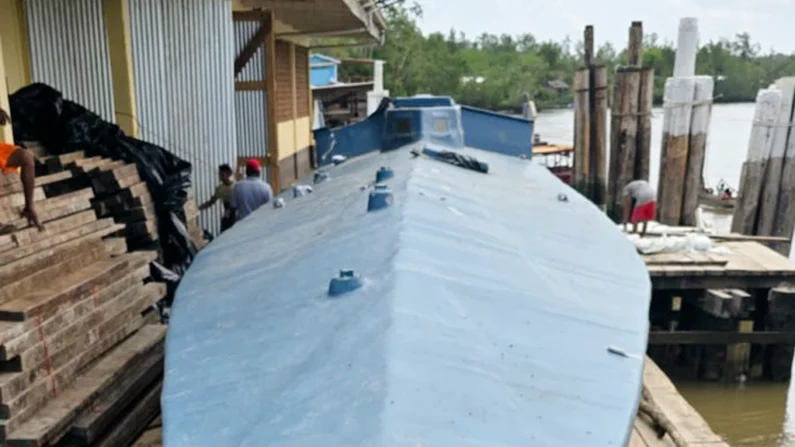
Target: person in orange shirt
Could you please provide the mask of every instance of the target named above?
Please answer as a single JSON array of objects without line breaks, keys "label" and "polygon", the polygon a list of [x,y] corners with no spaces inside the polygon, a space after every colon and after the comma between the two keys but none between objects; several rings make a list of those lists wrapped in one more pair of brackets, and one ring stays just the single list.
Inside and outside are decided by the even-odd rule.
[{"label": "person in orange shirt", "polygon": [[[20,214],[22,217],[26,218],[30,225],[35,225],[41,232],[44,229],[40,222],[35,210],[33,197],[35,184],[35,167],[33,155],[26,149],[10,144],[0,142],[0,170],[5,174],[17,172],[20,175],[25,199],[25,205]],[[10,118],[5,110],[0,109],[0,126],[10,125]],[[13,226],[0,223],[0,235],[14,230]]]}]

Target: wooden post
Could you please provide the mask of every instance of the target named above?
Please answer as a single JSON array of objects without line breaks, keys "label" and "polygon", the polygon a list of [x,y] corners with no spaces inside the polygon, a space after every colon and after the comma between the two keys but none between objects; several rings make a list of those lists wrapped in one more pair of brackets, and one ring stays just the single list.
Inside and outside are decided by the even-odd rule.
[{"label": "wooden post", "polygon": [[575,114],[574,153],[574,185],[576,190],[587,197],[589,197],[589,192],[587,189],[590,165],[589,157],[590,151],[590,127],[591,123],[590,114],[590,102],[589,98],[590,86],[590,69],[586,67],[579,69],[575,72],[574,82],[575,98],[574,96]]},{"label": "wooden post", "polygon": [[[768,297],[768,312],[765,318],[765,329],[769,331],[786,330],[792,328],[795,323],[795,289],[793,285],[784,283],[775,288],[770,290]],[[791,344],[767,346],[765,374],[773,380],[785,381],[790,379],[794,348]]]},{"label": "wooden post", "polygon": [[[267,88],[267,134],[268,142],[267,153],[270,160],[270,175],[269,182],[274,193],[277,194],[281,191],[280,176],[280,152],[278,146],[278,121],[276,115],[276,40],[273,26],[271,26],[264,43],[264,55],[263,59],[265,79]],[[273,12],[268,12],[267,20],[269,20],[272,25],[274,20]]]},{"label": "wooden post", "polygon": [[[786,154],[792,118],[793,102],[793,96],[795,96],[795,77],[786,77],[776,81],[775,85],[781,92],[781,100],[777,116],[776,124],[773,130],[773,138],[769,160],[766,165],[762,190],[762,199],[760,207],[756,235],[773,235],[775,224],[778,219],[777,210],[781,187],[784,158]],[[781,219],[787,219],[787,216],[782,216]],[[786,235],[791,237],[791,233]]]},{"label": "wooden post", "polygon": [[591,134],[589,163],[591,167],[591,193],[590,200],[604,212],[607,194],[607,174],[606,140],[607,118],[607,88],[608,82],[607,70],[604,65],[592,66],[591,86],[592,84],[590,130]]},{"label": "wooden post", "polygon": [[[795,226],[795,207],[793,203],[795,199],[795,135],[792,135],[793,115],[795,111],[795,101],[793,97],[795,93],[795,77],[781,78],[777,83],[783,95],[782,102],[794,103],[785,116],[779,117],[779,121],[786,131],[787,139],[781,159],[781,165],[780,178],[774,215],[773,227],[770,234],[774,236],[792,237]],[[771,247],[786,257],[790,255],[790,244],[782,243],[774,243]],[[792,96],[788,93],[793,90]]]},{"label": "wooden post", "polygon": [[774,130],[781,101],[781,91],[775,87],[758,91],[752,130],[748,146],[747,156],[742,168],[739,186],[739,194],[732,221],[732,232],[749,235],[757,234],[757,219],[761,201],[762,189],[766,168],[767,161],[772,147]]},{"label": "wooden post", "polygon": [[638,67],[642,66],[642,57],[643,35],[642,22],[634,21],[631,25],[629,32],[628,59],[628,65]]},{"label": "wooden post", "polygon": [[664,98],[663,137],[658,188],[658,221],[664,224],[676,226],[680,224],[683,200],[684,186],[688,156],[690,123],[695,86],[694,77],[666,79]]},{"label": "wooden post", "polygon": [[652,126],[651,122],[653,101],[654,79],[654,69],[649,67],[642,70],[641,74],[639,99],[638,108],[638,123],[635,165],[635,179],[649,180],[650,175],[651,142]]},{"label": "wooden post", "polygon": [[694,97],[688,144],[688,154],[683,196],[683,205],[681,223],[687,226],[696,226],[696,213],[699,203],[699,196],[704,190],[703,174],[706,155],[706,144],[711,112],[714,83],[712,76],[695,76]]},{"label": "wooden post", "polygon": [[604,65],[594,65],[594,42],[593,27],[589,25],[584,29],[584,58],[585,66],[577,70],[574,79],[575,99],[574,184],[575,188],[603,210],[606,194],[605,178],[606,162],[605,149],[607,106],[607,73]]},{"label": "wooden post", "polygon": [[641,69],[634,67],[620,67],[615,74],[611,120],[610,166],[609,173],[610,184],[608,191],[607,214],[617,221],[621,219],[623,207],[622,188],[628,183],[634,180],[635,158],[637,139],[638,107],[641,75]]},{"label": "wooden post", "polygon": [[584,32],[584,62],[587,67],[594,63],[594,30],[592,25],[586,25]]},{"label": "wooden post", "polygon": [[681,18],[679,24],[677,44],[674,64],[673,77],[686,77],[695,75],[696,59],[698,48],[698,23],[696,18]]}]

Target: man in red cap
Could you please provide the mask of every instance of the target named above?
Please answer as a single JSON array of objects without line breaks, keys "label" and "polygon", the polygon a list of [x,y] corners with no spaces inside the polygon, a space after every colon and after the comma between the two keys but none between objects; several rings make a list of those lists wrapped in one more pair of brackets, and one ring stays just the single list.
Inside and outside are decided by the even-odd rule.
[{"label": "man in red cap", "polygon": [[257,160],[252,158],[247,161],[245,169],[246,171],[246,178],[236,183],[233,190],[231,202],[233,207],[237,213],[237,220],[241,220],[263,205],[271,201],[273,197],[273,192],[270,186],[261,180],[260,176],[261,172],[261,167]]}]

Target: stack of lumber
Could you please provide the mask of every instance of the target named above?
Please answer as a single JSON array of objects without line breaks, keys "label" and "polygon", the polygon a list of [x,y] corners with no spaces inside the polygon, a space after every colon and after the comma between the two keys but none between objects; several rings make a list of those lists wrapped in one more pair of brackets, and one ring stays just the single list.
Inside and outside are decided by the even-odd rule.
[{"label": "stack of lumber", "polygon": [[[91,204],[99,218],[112,217],[116,222],[125,224],[124,233],[129,250],[159,250],[158,225],[154,200],[148,187],[139,175],[136,164],[97,156],[88,157],[81,151],[57,156],[42,157],[44,172],[49,175],[69,170],[78,183],[83,182],[91,188],[95,196]],[[188,219],[188,227],[194,243],[201,249],[206,243],[198,219],[199,211],[191,193],[183,208]]]},{"label": "stack of lumber", "polygon": [[[62,440],[70,445],[120,446],[135,438],[157,411],[163,363],[164,325],[146,323],[159,320],[152,308],[166,293],[165,284],[149,282],[150,264],[158,256],[153,250],[128,253],[127,238],[117,236],[126,226],[109,217],[99,219],[92,208],[95,198],[91,187],[65,192],[78,183],[74,170],[61,170],[38,178],[34,195],[39,216],[45,227],[44,231],[29,227],[18,213],[24,202],[21,185],[17,176],[0,176],[0,221],[14,225],[15,232],[0,236],[0,398],[0,441],[9,446],[39,446],[54,445]],[[123,165],[93,161],[80,162],[80,169],[116,173]],[[76,160],[89,160],[73,155],[74,159],[49,159],[47,163],[72,163]]]}]

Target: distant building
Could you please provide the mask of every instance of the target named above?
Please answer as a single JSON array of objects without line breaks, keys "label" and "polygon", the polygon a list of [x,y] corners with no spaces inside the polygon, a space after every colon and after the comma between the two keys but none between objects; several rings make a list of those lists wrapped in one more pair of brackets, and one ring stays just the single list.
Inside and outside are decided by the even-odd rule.
[{"label": "distant building", "polygon": [[327,56],[319,54],[312,54],[310,57],[310,83],[313,87],[318,86],[323,86],[335,84],[338,82],[338,67],[341,62],[337,59]]}]

